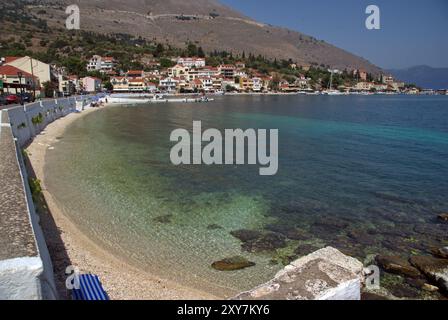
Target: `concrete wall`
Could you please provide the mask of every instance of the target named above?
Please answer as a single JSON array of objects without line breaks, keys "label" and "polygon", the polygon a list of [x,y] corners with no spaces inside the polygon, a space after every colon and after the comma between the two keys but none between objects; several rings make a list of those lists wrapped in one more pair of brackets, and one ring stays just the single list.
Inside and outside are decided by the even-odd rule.
[{"label": "concrete wall", "polygon": [[[21,150],[27,144],[50,123],[72,112],[82,109],[92,101],[92,96],[41,101],[23,106],[14,106],[0,112],[0,239],[0,299],[58,299],[54,281],[53,268],[51,260],[42,230],[39,223],[39,216],[36,212],[28,182],[28,175],[24,163]],[[42,115],[42,123],[33,123],[33,118]]]},{"label": "concrete wall", "polygon": [[[46,100],[33,103],[22,106],[17,106],[7,109],[10,120],[12,130],[14,135],[17,139],[20,147],[22,147],[38,134],[50,123],[72,112],[76,111],[76,104],[85,106],[89,104],[92,98],[91,96],[84,96],[82,97],[75,97],[56,99]],[[33,124],[33,118],[35,119],[40,115],[42,115],[43,123]]]}]

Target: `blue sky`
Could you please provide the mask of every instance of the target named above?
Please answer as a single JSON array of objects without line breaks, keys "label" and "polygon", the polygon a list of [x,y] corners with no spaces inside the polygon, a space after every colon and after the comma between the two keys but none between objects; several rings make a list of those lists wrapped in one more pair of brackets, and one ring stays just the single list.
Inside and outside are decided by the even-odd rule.
[{"label": "blue sky", "polygon": [[[286,0],[218,0],[221,2],[259,21],[296,30],[323,40],[361,56],[384,68],[405,68],[417,65],[428,65],[434,67],[448,67],[448,0],[442,0]],[[381,30],[367,30],[365,26],[366,15],[365,10],[369,4],[377,5],[381,11]]]}]

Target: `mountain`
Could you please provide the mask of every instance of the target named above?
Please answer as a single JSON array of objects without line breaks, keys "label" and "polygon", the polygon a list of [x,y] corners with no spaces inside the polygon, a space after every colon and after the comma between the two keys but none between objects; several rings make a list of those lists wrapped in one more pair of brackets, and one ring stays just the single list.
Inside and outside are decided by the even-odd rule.
[{"label": "mountain", "polygon": [[354,55],[346,51],[302,33],[258,22],[214,0],[80,0],[76,1],[70,0],[27,0],[28,8],[36,17],[46,20],[50,26],[64,27],[66,17],[65,8],[74,3],[80,7],[81,15],[81,29],[102,33],[120,33],[133,35],[156,41],[184,47],[187,42],[194,42],[203,47],[206,51],[223,50],[235,53],[260,54],[269,58],[290,59],[302,65],[318,64],[340,69],[351,68],[360,68],[375,74],[381,72],[379,68],[363,58]]},{"label": "mountain", "polygon": [[393,76],[399,79],[408,83],[412,83],[420,87],[430,89],[448,89],[448,68],[435,68],[428,66],[422,65],[400,70],[396,69],[388,70]]}]

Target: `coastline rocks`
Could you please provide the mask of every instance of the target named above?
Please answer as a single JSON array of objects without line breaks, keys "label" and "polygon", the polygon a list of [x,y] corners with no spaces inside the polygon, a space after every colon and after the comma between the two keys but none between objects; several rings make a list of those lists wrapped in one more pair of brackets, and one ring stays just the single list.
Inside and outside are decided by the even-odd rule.
[{"label": "coastline rocks", "polygon": [[294,251],[294,253],[300,256],[308,255],[309,254],[313,252],[318,250],[319,248],[313,245],[307,244],[300,244]]},{"label": "coastline rocks", "polygon": [[417,268],[429,279],[439,286],[439,288],[446,293],[448,293],[448,259],[441,259],[435,258],[428,256],[415,256],[410,258],[410,263]]},{"label": "coastline rocks", "polygon": [[381,268],[385,271],[391,273],[407,277],[416,278],[421,276],[421,273],[406,260],[400,257],[396,256],[387,256],[379,255],[376,257],[376,261]]},{"label": "coastline rocks", "polygon": [[272,251],[277,249],[287,247],[286,239],[283,235],[275,233],[267,233],[256,239],[246,242],[242,244],[242,249],[249,252],[253,252]]},{"label": "coastline rocks", "polygon": [[363,264],[359,261],[353,258],[346,256],[336,249],[331,247],[327,247],[295,261],[282,270],[270,281],[252,290],[240,294],[233,299],[239,300],[311,300],[360,300],[361,296],[361,284],[363,281]]},{"label": "coastline rocks", "polygon": [[281,234],[272,232],[264,233],[260,231],[242,229],[242,230],[231,231],[231,235],[237,238],[242,241],[242,249],[249,252],[255,252],[272,251],[277,249],[286,247],[286,237]]},{"label": "coastline rocks", "polygon": [[311,235],[304,231],[300,230],[295,227],[288,225],[275,224],[271,224],[271,225],[266,226],[266,229],[270,231],[284,235],[287,238],[293,240],[307,240],[311,238]]},{"label": "coastline rocks", "polygon": [[442,214],[438,215],[438,220],[444,222],[448,222],[448,213],[444,213],[446,214]]},{"label": "coastline rocks", "polygon": [[392,285],[387,288],[390,293],[394,296],[398,298],[416,299],[420,296],[418,290],[415,289],[411,287],[399,284],[395,285]]},{"label": "coastline rocks", "polygon": [[422,290],[429,292],[436,292],[440,289],[437,287],[426,283],[422,286]]},{"label": "coastline rocks", "polygon": [[414,230],[416,233],[424,235],[429,237],[432,239],[440,240],[447,239],[448,237],[448,228],[444,228],[448,225],[442,224],[420,224],[415,226]]},{"label": "coastline rocks", "polygon": [[425,284],[427,284],[425,279],[419,278],[406,278],[405,281],[405,283],[414,288],[422,290],[423,286],[424,288]]},{"label": "coastline rocks", "polygon": [[230,232],[231,235],[240,240],[243,242],[245,242],[257,239],[258,238],[262,235],[262,231],[243,229],[239,229],[241,230],[238,230]]},{"label": "coastline rocks", "polygon": [[371,292],[362,292],[361,296],[361,300],[366,300],[364,301],[371,300],[389,300],[388,298]]},{"label": "coastline rocks", "polygon": [[352,230],[347,233],[349,238],[353,239],[357,243],[368,246],[373,246],[376,242],[376,238],[367,232],[366,231],[358,230]]},{"label": "coastline rocks", "polygon": [[448,259],[448,247],[442,247],[444,248],[434,249],[432,251],[433,255],[439,258],[446,259]]},{"label": "coastline rocks", "polygon": [[250,267],[255,266],[255,263],[247,260],[246,258],[238,256],[227,258],[214,262],[211,266],[215,269],[219,271],[234,271],[244,269]]}]

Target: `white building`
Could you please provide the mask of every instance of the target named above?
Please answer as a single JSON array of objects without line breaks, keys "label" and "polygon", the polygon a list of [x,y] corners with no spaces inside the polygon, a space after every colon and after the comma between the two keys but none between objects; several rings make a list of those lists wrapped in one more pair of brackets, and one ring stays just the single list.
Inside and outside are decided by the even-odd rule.
[{"label": "white building", "polygon": [[176,91],[177,86],[179,82],[179,80],[175,78],[169,77],[160,80],[159,87],[162,90],[167,92],[171,92]]},{"label": "white building", "polygon": [[261,78],[256,77],[252,78],[252,80],[253,84],[252,85],[252,90],[255,92],[259,92],[263,91],[263,80]]},{"label": "white building", "polygon": [[115,60],[111,57],[102,57],[98,55],[94,55],[89,61],[87,65],[87,71],[99,71],[104,73],[108,73],[113,71],[115,67]]},{"label": "white building", "polygon": [[183,66],[192,68],[193,67],[198,68],[202,68],[206,66],[206,62],[205,58],[189,57],[179,57],[176,63]]}]

